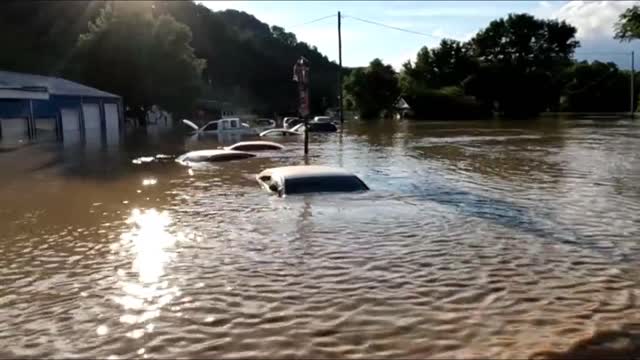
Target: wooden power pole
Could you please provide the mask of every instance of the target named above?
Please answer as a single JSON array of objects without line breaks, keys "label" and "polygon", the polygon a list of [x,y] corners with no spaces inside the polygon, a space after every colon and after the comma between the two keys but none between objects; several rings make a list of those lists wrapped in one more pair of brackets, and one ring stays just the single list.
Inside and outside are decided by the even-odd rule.
[{"label": "wooden power pole", "polygon": [[339,96],[339,108],[340,120],[341,126],[344,122],[343,107],[343,88],[342,79],[343,75],[342,66],[342,53],[341,30],[341,13],[342,12],[338,11],[338,35],[339,57],[339,72],[338,76]]}]

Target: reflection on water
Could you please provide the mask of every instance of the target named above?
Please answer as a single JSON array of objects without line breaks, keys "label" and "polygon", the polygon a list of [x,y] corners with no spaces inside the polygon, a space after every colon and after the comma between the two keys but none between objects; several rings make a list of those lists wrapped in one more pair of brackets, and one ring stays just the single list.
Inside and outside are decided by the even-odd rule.
[{"label": "reflection on water", "polygon": [[[130,269],[121,268],[116,271],[118,285],[121,289],[123,295],[115,296],[113,300],[123,307],[123,314],[120,318],[121,323],[146,325],[128,332],[127,336],[134,338],[140,338],[146,331],[152,332],[154,328],[153,319],[158,317],[163,307],[171,302],[173,298],[180,295],[180,291],[176,286],[172,286],[168,280],[163,280],[166,265],[175,257],[176,253],[174,247],[177,241],[181,240],[181,236],[172,235],[167,229],[171,222],[169,214],[165,211],[159,212],[155,209],[144,210],[134,209],[126,222],[135,226],[132,230],[123,234],[120,242],[112,245],[112,250],[119,256],[126,257],[131,254],[133,258]],[[138,275],[136,279],[132,279],[128,270]],[[97,331],[100,332],[100,326]]]},{"label": "reflection on water", "polygon": [[[343,133],[312,135],[309,158],[302,157],[302,139],[281,138],[285,151],[260,153],[255,159],[184,167],[172,160],[183,152],[229,145],[239,139],[200,137],[160,132],[137,132],[105,148],[70,143],[38,145],[0,155],[0,226],[4,230],[0,236],[0,336],[2,357],[316,358],[375,357],[408,358],[513,358],[638,357],[638,276],[640,208],[640,128],[632,120],[542,119],[531,122],[407,122],[347,123]],[[340,166],[352,170],[371,186],[370,193],[278,198],[261,191],[254,175],[268,167],[306,163]]]}]

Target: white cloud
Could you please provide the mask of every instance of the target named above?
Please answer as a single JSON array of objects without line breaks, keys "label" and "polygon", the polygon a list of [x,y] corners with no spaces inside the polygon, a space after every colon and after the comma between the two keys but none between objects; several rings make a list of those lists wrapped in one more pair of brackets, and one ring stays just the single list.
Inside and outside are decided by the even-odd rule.
[{"label": "white cloud", "polygon": [[632,6],[640,3],[640,1],[572,1],[567,3],[552,13],[550,17],[566,21],[577,28],[577,37],[580,39],[609,38],[613,36],[614,31],[613,27],[619,16],[624,10]]}]

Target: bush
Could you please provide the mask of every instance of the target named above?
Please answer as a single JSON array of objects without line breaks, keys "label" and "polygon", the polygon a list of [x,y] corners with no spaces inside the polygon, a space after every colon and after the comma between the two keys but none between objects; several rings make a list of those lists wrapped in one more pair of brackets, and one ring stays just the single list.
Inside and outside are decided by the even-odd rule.
[{"label": "bush", "polygon": [[476,101],[472,98],[458,95],[462,93],[454,87],[449,87],[438,90],[428,89],[414,89],[411,94],[404,95],[403,97],[413,111],[413,118],[421,120],[454,120],[477,119],[485,119],[491,117],[492,113],[491,108]]}]

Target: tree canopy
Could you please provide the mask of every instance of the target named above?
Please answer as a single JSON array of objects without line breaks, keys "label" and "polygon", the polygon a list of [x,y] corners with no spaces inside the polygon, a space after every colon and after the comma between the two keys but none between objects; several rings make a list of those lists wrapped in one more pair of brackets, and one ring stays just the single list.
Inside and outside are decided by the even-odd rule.
[{"label": "tree canopy", "polygon": [[205,66],[205,61],[196,57],[190,45],[192,35],[189,28],[167,15],[154,16],[152,13],[130,9],[127,2],[122,2],[117,7],[107,6],[94,21],[89,24],[89,32],[80,35],[69,73],[72,77],[86,81],[99,88],[122,95],[130,106],[146,106],[152,104],[160,104],[171,111],[187,111],[200,93],[201,87],[201,73]]},{"label": "tree canopy", "polygon": [[375,118],[381,115],[382,111],[392,109],[399,96],[400,92],[397,75],[391,66],[383,64],[381,60],[376,58],[372,60],[368,67],[355,69],[345,80],[344,85],[345,97],[350,99],[362,118],[367,119]]},{"label": "tree canopy", "polygon": [[[115,59],[123,63],[140,64],[148,60],[127,59],[125,55],[110,54],[108,49],[131,48],[130,56],[142,56],[147,59],[151,56],[144,55],[131,44],[142,39],[152,39],[151,32],[156,22],[161,22],[159,31],[176,31],[176,41],[182,41],[186,35],[184,24],[192,36],[186,44],[192,46],[195,59],[205,60],[206,66],[201,72],[201,97],[234,104],[266,115],[274,112],[295,114],[297,107],[296,85],[291,79],[292,66],[300,56],[307,57],[311,67],[310,105],[313,112],[323,112],[325,108],[337,105],[338,66],[323,55],[313,46],[297,41],[295,35],[278,26],[270,27],[247,13],[231,10],[215,12],[203,5],[188,1],[83,1],[69,0],[51,1],[45,0],[37,1],[8,0],[0,2],[0,40],[4,47],[0,54],[0,69],[68,77],[74,80],[123,95],[126,104],[137,104],[143,101],[165,101],[159,88],[151,94],[139,91],[142,85],[124,79],[124,75],[117,75],[110,79],[105,75],[95,74],[98,63],[83,62],[80,56],[95,56],[101,65],[119,66]],[[109,22],[109,30],[91,35],[92,40],[77,48],[80,35],[93,33],[88,23],[96,25],[103,9],[109,6],[117,11],[127,12],[130,17],[138,16],[149,29],[143,31],[136,24],[123,20]],[[137,81],[158,83],[159,79],[167,79],[170,74],[162,74],[162,78],[147,79],[151,68],[133,76]],[[185,47],[167,43],[166,47],[177,46],[184,62]],[[161,50],[153,40],[142,48]],[[190,84],[183,94],[195,95],[195,87]],[[123,29],[128,26],[135,30],[131,37]],[[152,71],[160,71],[168,63],[161,63]],[[99,52],[106,53],[108,59],[99,59]],[[163,15],[173,18],[175,22],[167,23]],[[185,72],[175,71],[176,78]],[[193,84],[190,77],[184,83]],[[143,37],[140,31],[148,34]]]},{"label": "tree canopy", "polygon": [[415,63],[407,62],[403,65],[400,75],[400,86],[404,93],[413,91],[411,89],[418,87],[425,87],[435,89],[450,86],[460,86],[463,81],[476,70],[478,65],[477,61],[473,56],[470,44],[448,39],[443,39],[438,47],[431,49],[424,47],[419,51],[416,57]]},{"label": "tree canopy", "polygon": [[542,111],[557,107],[563,85],[553,76],[572,63],[573,53],[580,43],[575,39],[576,28],[563,21],[538,19],[528,14],[511,14],[504,18],[492,21],[487,28],[483,29],[470,41],[472,50],[480,65],[477,70],[465,83],[465,92],[488,104],[497,104],[499,110],[508,116],[523,116],[534,115]]},{"label": "tree canopy", "polygon": [[620,15],[618,20],[614,26],[615,33],[614,38],[623,41],[630,41],[636,39],[640,39],[640,6],[636,5],[632,7],[627,9]]}]

